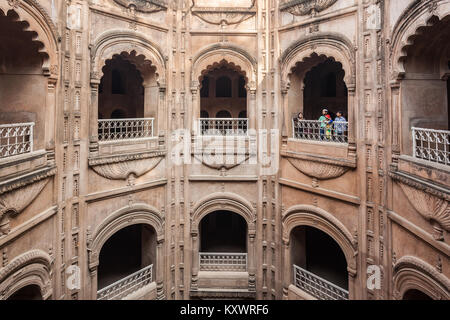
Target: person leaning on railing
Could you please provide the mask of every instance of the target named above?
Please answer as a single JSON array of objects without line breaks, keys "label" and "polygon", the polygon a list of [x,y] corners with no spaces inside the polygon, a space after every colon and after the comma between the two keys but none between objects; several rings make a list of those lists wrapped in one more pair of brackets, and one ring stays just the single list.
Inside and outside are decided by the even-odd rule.
[{"label": "person leaning on railing", "polygon": [[325,139],[329,140],[331,137],[331,133],[333,120],[329,114],[328,109],[323,109],[322,111],[322,115],[319,119],[320,125],[320,136],[321,140],[325,140]]},{"label": "person leaning on railing", "polygon": [[304,116],[302,112],[299,112],[296,118],[294,118],[294,123],[296,126],[295,134],[295,138],[299,139],[303,139],[305,135],[304,134],[304,130],[303,125],[301,121],[304,120]]},{"label": "person leaning on railing", "polygon": [[339,112],[338,110],[337,115],[334,121],[335,135],[339,136],[339,138],[343,138],[342,137],[347,130],[347,126],[346,122],[347,122],[346,118],[345,118],[340,110]]}]

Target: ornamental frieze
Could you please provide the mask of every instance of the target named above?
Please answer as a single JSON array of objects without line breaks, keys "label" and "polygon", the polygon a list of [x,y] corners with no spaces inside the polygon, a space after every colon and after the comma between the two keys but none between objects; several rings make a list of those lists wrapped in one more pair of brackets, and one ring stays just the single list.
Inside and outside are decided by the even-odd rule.
[{"label": "ornamental frieze", "polygon": [[132,10],[134,10],[146,13],[151,13],[160,11],[165,10],[167,9],[167,5],[164,1],[160,0],[113,0],[117,3],[123,6]]},{"label": "ornamental frieze", "polygon": [[222,25],[224,24],[229,25],[238,24],[251,18],[256,15],[256,0],[252,0],[250,7],[209,7],[199,6],[197,0],[192,0],[192,14],[198,17],[202,20],[208,23],[218,25]]},{"label": "ornamental frieze", "polygon": [[296,16],[309,15],[309,14],[313,15],[326,9],[333,5],[338,0],[283,0],[280,6],[280,10],[288,12]]},{"label": "ornamental frieze", "polygon": [[165,156],[165,152],[149,152],[151,153],[132,154],[101,158],[93,158],[89,159],[89,165],[96,173],[105,178],[113,180],[127,180],[132,173],[135,177],[139,177],[153,170],[162,160]]}]

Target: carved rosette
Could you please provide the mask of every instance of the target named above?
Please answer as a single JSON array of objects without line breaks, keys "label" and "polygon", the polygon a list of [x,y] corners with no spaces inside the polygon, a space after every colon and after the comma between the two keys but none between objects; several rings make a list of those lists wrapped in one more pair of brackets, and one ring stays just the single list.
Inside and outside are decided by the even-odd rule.
[{"label": "carved rosette", "polygon": [[426,219],[436,223],[438,225],[434,225],[434,236],[436,240],[443,240],[443,233],[441,228],[449,232],[450,230],[450,208],[448,198],[447,199],[436,196],[402,182],[399,182],[400,186],[408,199],[415,209]]},{"label": "carved rosette", "polygon": [[280,10],[288,12],[296,16],[300,16],[304,15],[313,14],[320,12],[328,8],[338,1],[336,0],[285,0],[280,6]]},{"label": "carved rosette", "polygon": [[347,172],[351,167],[345,166],[315,161],[295,158],[287,158],[290,163],[298,170],[304,174],[310,177],[320,180],[324,180],[333,179],[341,176]]},{"label": "carved rosette", "polygon": [[164,1],[158,0],[113,0],[117,3],[127,8],[146,13],[151,13],[160,11],[165,10],[167,9],[167,5]]},{"label": "carved rosette", "polygon": [[151,171],[161,162],[164,157],[164,153],[151,153],[153,154],[129,155],[103,159],[90,159],[89,164],[96,173],[105,178],[113,180],[127,180],[132,174],[135,177],[139,177]]}]

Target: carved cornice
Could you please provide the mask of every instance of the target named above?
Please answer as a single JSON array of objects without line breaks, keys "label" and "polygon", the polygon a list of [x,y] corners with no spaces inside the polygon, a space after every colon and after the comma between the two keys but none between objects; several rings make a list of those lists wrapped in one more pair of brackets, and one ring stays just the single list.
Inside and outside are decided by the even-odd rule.
[{"label": "carved cornice", "polygon": [[236,24],[240,23],[256,15],[256,10],[255,6],[256,0],[253,0],[251,6],[247,8],[243,7],[197,7],[194,0],[192,0],[192,6],[191,10],[192,14],[198,17],[202,20],[208,23],[218,25],[225,24],[229,25]]},{"label": "carved cornice", "polygon": [[0,197],[4,194],[29,185],[40,181],[48,178],[55,175],[58,169],[54,166],[50,167],[47,167],[43,169],[37,170],[27,174],[7,180],[0,183]]},{"label": "carved cornice", "polygon": [[[241,164],[247,161],[250,157],[249,153],[242,154],[238,154],[228,155],[225,151],[221,153],[211,154],[194,153],[194,158],[206,166],[210,168],[219,170],[224,169],[229,170],[240,165]],[[233,161],[230,161],[230,156],[233,156]]]},{"label": "carved cornice", "polygon": [[397,181],[408,199],[414,208],[426,219],[439,225],[434,227],[435,232],[434,236],[436,240],[443,240],[443,233],[441,229],[442,228],[450,232],[450,190],[444,188],[433,184],[416,177],[410,176],[403,172],[389,172],[389,174],[393,179]]},{"label": "carved cornice", "polygon": [[158,0],[113,0],[117,3],[127,8],[146,13],[152,13],[167,10],[167,5],[164,1]]},{"label": "carved cornice", "polygon": [[321,180],[333,179],[341,176],[351,169],[356,168],[356,161],[351,161],[343,159],[338,159],[328,158],[312,155],[299,153],[287,152],[283,152],[283,156],[285,156],[290,163],[298,170],[307,176]]},{"label": "carved cornice", "polygon": [[336,0],[284,0],[280,5],[280,11],[286,11],[296,16],[300,16],[304,15],[313,14],[320,12],[328,8],[338,1]]},{"label": "carved cornice", "polygon": [[89,158],[89,166],[99,175],[108,179],[117,180],[126,180],[132,173],[135,177],[139,177],[147,173],[156,167],[162,160],[165,157],[166,151],[156,151],[152,152],[149,152],[133,154],[128,154],[108,157],[96,158]]}]

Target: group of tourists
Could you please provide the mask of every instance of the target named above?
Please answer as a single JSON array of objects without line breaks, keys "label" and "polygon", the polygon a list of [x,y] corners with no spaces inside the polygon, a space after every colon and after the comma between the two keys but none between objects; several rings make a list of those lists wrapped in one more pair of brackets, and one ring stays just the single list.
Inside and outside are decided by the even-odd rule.
[{"label": "group of tourists", "polygon": [[[342,112],[340,111],[337,112],[333,120],[333,118],[328,109],[324,108],[322,111],[322,114],[318,120],[319,124],[320,140],[331,140],[333,135],[340,137],[344,136],[344,135],[347,130],[347,121]],[[295,131],[296,138],[308,138],[305,136],[309,133],[314,133],[314,128],[312,128],[308,125],[303,125],[301,121],[305,121],[303,113],[299,112],[295,120],[297,123]],[[310,129],[313,129],[312,132],[310,132]]]}]

